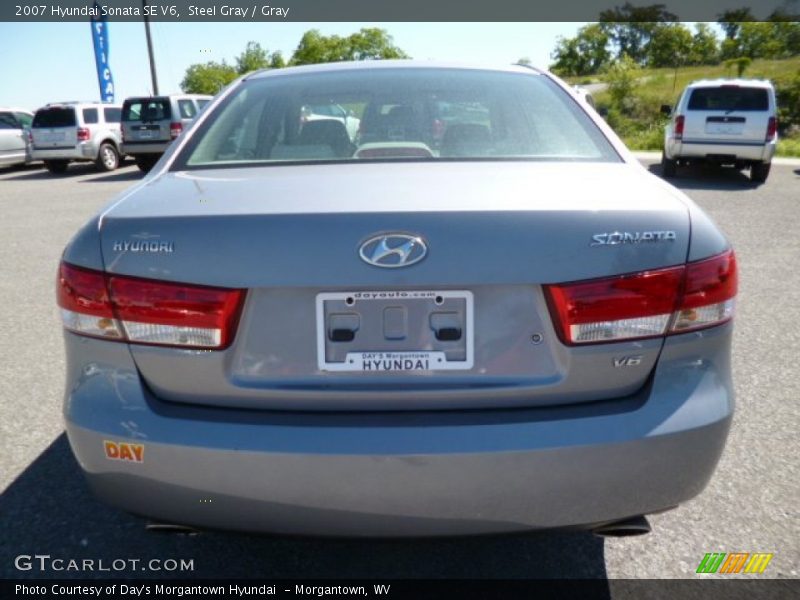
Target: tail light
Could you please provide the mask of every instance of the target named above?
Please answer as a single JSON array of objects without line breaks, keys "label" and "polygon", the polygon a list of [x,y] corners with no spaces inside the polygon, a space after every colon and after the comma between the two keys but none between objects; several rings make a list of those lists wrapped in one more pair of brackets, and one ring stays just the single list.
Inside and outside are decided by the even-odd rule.
[{"label": "tail light", "polygon": [[769,117],[766,135],[765,140],[767,142],[771,142],[776,138],[777,134],[777,117]]},{"label": "tail light", "polygon": [[219,350],[228,347],[233,340],[245,294],[244,290],[189,285],[112,275],[61,263],[57,285],[57,298],[65,328],[79,334],[132,343],[161,345]]},{"label": "tail light", "polygon": [[170,134],[172,140],[178,137],[182,131],[183,127],[181,122],[170,122]]},{"label": "tail light", "polygon": [[90,132],[88,128],[82,127],[77,129],[77,140],[80,141],[88,141],[90,138]]},{"label": "tail light", "polygon": [[683,135],[684,131],[685,121],[685,116],[681,115],[677,115],[675,119],[674,128],[673,134],[675,139],[681,139]]},{"label": "tail light", "polygon": [[670,332],[677,333],[719,324],[728,321],[733,317],[735,300],[738,284],[738,278],[736,260],[733,251],[728,252],[706,260],[686,264],[683,287],[680,302],[670,328]]},{"label": "tail light", "polygon": [[545,295],[560,338],[567,345],[618,341],[661,336],[673,333],[681,333],[724,323],[732,318],[737,287],[736,261],[733,250],[711,258],[682,266],[581,282],[544,286]]}]

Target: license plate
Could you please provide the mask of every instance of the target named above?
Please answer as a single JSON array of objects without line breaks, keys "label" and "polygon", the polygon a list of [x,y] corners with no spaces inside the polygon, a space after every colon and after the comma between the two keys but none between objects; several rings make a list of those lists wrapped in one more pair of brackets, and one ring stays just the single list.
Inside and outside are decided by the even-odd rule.
[{"label": "license plate", "polygon": [[[335,292],[316,294],[316,323],[318,367],[321,371],[337,372],[386,373],[467,370],[473,368],[474,338],[473,293],[462,290],[383,290],[379,291]],[[339,330],[339,326],[352,328],[353,334],[338,338],[332,335]],[[452,335],[442,335],[446,331]]]},{"label": "license plate", "polygon": [[139,133],[139,138],[142,139],[151,139],[153,135],[153,132],[149,130],[140,130]]},{"label": "license plate", "polygon": [[55,142],[62,141],[66,138],[64,132],[50,132],[48,133],[44,133],[43,136],[44,141],[49,142]]},{"label": "license plate", "polygon": [[706,126],[706,133],[710,134],[725,135],[740,135],[743,130],[743,125],[739,123],[708,123]]}]

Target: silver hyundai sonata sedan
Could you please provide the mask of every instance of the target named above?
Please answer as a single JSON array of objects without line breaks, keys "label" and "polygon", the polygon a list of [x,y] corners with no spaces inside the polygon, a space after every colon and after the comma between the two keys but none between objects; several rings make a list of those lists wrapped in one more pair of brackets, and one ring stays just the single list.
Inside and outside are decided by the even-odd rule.
[{"label": "silver hyundai sonata sedan", "polygon": [[[100,499],[162,523],[237,530],[352,536],[453,535],[574,526],[612,533],[695,497],[707,483],[723,450],[734,407],[729,355],[737,280],[735,257],[725,237],[690,199],[643,168],[597,114],[566,85],[548,73],[518,66],[498,69],[407,61],[370,62],[269,70],[245,76],[220,93],[142,182],[123,192],[76,234],[63,255],[56,286],[67,348],[66,428],[73,451]],[[339,107],[359,123],[357,130],[325,112],[324,107]]]}]

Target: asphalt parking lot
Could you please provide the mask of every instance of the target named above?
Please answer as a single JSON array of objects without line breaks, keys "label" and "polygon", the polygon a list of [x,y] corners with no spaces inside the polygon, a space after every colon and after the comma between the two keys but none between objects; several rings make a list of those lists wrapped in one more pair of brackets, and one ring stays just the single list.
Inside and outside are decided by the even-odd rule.
[{"label": "asphalt parking lot", "polygon": [[82,575],[73,573],[19,572],[13,565],[18,554],[44,554],[65,558],[194,559],[193,573],[118,573],[125,576],[262,577],[485,578],[576,577],[643,578],[690,578],[706,552],[774,552],[765,577],[797,577],[800,566],[800,373],[800,237],[795,229],[800,211],[800,164],[778,164],[765,185],[756,187],[740,172],[698,169],[683,173],[675,183],[707,210],[732,240],[739,259],[740,285],[734,352],[737,413],[722,462],[703,495],[676,510],[650,518],[654,533],[643,537],[601,540],[583,532],[550,532],[508,536],[436,540],[386,541],[329,540],[208,533],[192,536],[145,532],[144,521],[99,504],[89,493],[62,432],[61,411],[64,364],[60,327],[54,303],[54,277],[60,253],[73,232],[113,195],[141,177],[132,165],[109,174],[96,173],[90,166],[72,166],[65,176],[54,177],[41,168],[0,169],[0,266],[0,325],[3,333],[0,360],[0,577]]}]

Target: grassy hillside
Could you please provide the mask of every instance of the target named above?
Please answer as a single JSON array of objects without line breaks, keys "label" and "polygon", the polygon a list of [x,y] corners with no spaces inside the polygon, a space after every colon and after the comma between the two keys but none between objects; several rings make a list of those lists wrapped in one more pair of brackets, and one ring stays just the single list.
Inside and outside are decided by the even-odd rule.
[{"label": "grassy hillside", "polygon": [[[684,67],[677,69],[641,69],[637,74],[638,83],[629,106],[623,111],[617,110],[612,104],[610,95],[607,90],[593,94],[598,106],[609,109],[609,122],[622,137],[630,148],[641,150],[660,150],[663,142],[663,128],[665,120],[659,116],[659,109],[662,104],[674,105],[679,94],[688,83],[698,79],[736,77],[736,70],[717,65]],[[754,60],[744,72],[744,78],[769,79],[779,88],[786,86],[800,73],[800,56],[782,60]],[[784,131],[779,142],[778,154],[785,156],[800,156],[800,126],[794,126],[791,131]],[[567,78],[572,84],[605,83],[603,75],[592,77],[577,77]]]}]

